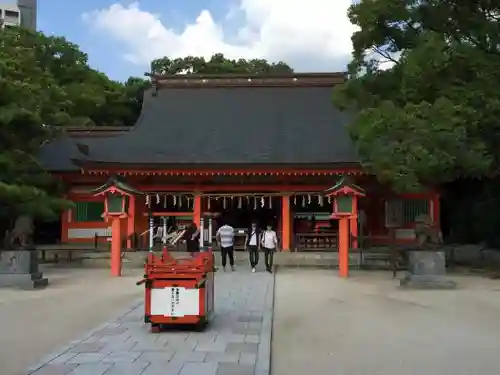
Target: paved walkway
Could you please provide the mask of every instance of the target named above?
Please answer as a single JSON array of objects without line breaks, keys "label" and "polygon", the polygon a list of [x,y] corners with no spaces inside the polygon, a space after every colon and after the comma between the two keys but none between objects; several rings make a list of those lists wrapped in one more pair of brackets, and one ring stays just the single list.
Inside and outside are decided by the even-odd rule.
[{"label": "paved walkway", "polygon": [[32,375],[268,375],[270,371],[271,333],[273,308],[274,276],[266,273],[250,273],[247,269],[239,268],[235,273],[217,272],[216,277],[215,307],[216,311],[214,319],[205,332],[170,332],[159,334],[150,334],[148,325],[143,324],[143,305],[139,304],[120,317],[109,322],[80,339],[75,341],[58,353],[50,356],[38,366],[27,372]]}]

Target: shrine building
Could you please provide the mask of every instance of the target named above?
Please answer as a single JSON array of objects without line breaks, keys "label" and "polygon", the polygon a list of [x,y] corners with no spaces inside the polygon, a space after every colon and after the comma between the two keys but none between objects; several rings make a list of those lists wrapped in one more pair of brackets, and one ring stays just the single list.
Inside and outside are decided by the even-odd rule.
[{"label": "shrine building", "polygon": [[[237,248],[241,248],[245,232],[253,220],[263,227],[270,223],[278,233],[283,251],[337,251],[337,221],[331,218],[332,210],[331,197],[324,193],[342,178],[348,179],[364,190],[350,219],[351,246],[356,247],[361,239],[369,246],[386,244],[390,241],[406,243],[415,241],[414,224],[416,216],[426,214],[439,226],[439,194],[433,190],[418,194],[396,194],[362,169],[354,146],[346,129],[350,114],[337,110],[332,103],[332,88],[346,79],[343,73],[299,73],[283,76],[213,75],[152,76],[152,87],[145,92],[142,112],[134,127],[69,128],[59,137],[42,147],[40,157],[43,165],[67,185],[67,198],[75,202],[75,208],[61,214],[60,241],[64,243],[93,243],[97,241],[110,241],[111,224],[104,216],[104,197],[96,192],[110,181],[121,184],[132,193],[126,207],[127,215],[121,222],[122,246],[137,249],[152,247],[158,228],[178,227],[193,221],[202,229],[202,243],[212,244],[217,227],[225,221],[237,229]],[[396,224],[396,228],[389,239],[389,227]]]}]

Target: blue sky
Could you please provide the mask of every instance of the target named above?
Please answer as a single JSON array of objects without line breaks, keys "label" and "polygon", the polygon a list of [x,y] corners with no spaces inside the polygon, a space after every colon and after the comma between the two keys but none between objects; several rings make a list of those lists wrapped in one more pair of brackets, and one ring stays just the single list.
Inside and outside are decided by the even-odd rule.
[{"label": "blue sky", "polygon": [[[104,72],[113,79],[125,80],[130,76],[143,76],[153,58],[165,56],[173,58],[189,55],[210,57],[213,53],[222,53],[231,58],[264,58],[270,61],[286,61],[297,71],[339,71],[344,70],[352,49],[350,38],[354,29],[347,17],[347,9],[353,0],[124,0],[39,0],[38,28],[46,34],[62,36],[79,45],[82,50],[87,53],[92,67]],[[0,0],[10,2],[15,0]]]},{"label": "blue sky", "polygon": [[[133,64],[124,60],[120,51],[120,45],[111,38],[104,37],[99,38],[97,34],[90,31],[88,25],[82,20],[82,14],[91,12],[97,9],[107,8],[116,3],[127,5],[133,1],[105,0],[84,0],[80,1],[64,0],[39,0],[38,28],[45,33],[64,36],[71,41],[79,45],[84,52],[88,53],[90,62],[93,67],[104,72],[114,79],[123,80],[130,76],[143,76],[145,68]],[[133,2],[139,3],[141,8],[149,12],[160,15],[160,19],[174,29],[181,29],[185,22],[196,18],[202,9],[210,9],[213,18],[223,17],[227,9],[227,1],[221,0],[142,0]]]}]

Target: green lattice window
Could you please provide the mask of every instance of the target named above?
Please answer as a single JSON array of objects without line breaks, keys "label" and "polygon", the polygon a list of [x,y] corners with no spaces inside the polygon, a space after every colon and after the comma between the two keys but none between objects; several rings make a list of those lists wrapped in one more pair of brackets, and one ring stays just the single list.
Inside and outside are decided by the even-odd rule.
[{"label": "green lattice window", "polygon": [[420,215],[429,214],[430,211],[429,206],[429,201],[426,199],[407,199],[403,201],[403,205],[404,223],[411,223],[415,222],[415,218]]},{"label": "green lattice window", "polygon": [[350,213],[352,212],[353,198],[350,196],[339,196],[335,198],[337,203],[337,209],[339,213]]},{"label": "green lattice window", "polygon": [[73,218],[77,222],[85,222],[102,221],[104,220],[102,216],[104,212],[104,202],[75,202],[76,208],[75,206]]}]

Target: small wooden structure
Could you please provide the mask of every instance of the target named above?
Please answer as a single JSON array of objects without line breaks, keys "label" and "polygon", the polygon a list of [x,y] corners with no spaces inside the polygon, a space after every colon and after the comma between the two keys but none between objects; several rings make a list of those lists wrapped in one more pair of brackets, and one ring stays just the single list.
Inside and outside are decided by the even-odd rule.
[{"label": "small wooden structure", "polygon": [[339,261],[339,276],[345,278],[349,275],[349,259],[350,235],[349,220],[357,224],[358,204],[358,198],[366,196],[363,190],[346,178],[344,176],[337,184],[326,190],[325,194],[329,197],[333,197],[333,206],[332,219],[337,219],[339,222],[339,243],[338,245],[339,253],[338,257]]},{"label": "small wooden structure", "polygon": [[103,216],[106,220],[110,220],[112,224],[111,251],[110,261],[111,263],[111,276],[121,276],[122,265],[121,254],[122,225],[120,220],[128,217],[129,204],[135,204],[135,195],[141,195],[143,194],[132,187],[116,176],[112,176],[106,183],[93,191],[94,196],[104,196],[104,211]]}]

